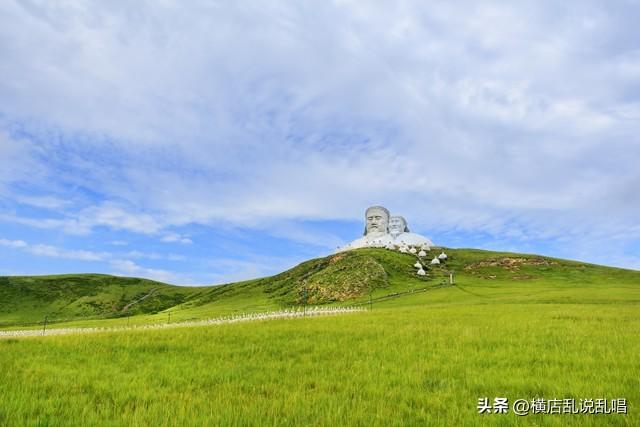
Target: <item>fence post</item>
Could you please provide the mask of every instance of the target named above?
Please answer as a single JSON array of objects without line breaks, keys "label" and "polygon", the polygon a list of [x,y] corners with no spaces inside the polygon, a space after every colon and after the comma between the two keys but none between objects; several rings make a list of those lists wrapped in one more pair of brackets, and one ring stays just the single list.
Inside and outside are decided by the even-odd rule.
[{"label": "fence post", "polygon": [[306,315],[306,311],[308,295],[307,286],[306,281],[304,282],[303,293],[303,317],[307,316]]}]

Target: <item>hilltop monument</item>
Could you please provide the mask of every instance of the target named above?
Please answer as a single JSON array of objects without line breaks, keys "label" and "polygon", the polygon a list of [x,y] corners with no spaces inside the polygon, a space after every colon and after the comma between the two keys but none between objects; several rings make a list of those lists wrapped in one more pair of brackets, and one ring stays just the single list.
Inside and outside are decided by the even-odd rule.
[{"label": "hilltop monument", "polygon": [[389,233],[393,238],[393,242],[395,245],[418,246],[426,246],[430,247],[434,246],[431,240],[418,234],[410,232],[406,219],[402,216],[397,215],[390,217],[389,226]]},{"label": "hilltop monument", "polygon": [[357,239],[338,249],[338,251],[343,251],[365,247],[389,247],[393,246],[402,248],[411,246],[415,246],[428,249],[433,246],[432,241],[424,236],[410,232],[408,226],[406,219],[402,216],[390,214],[389,210],[381,206],[370,206],[365,212],[365,228],[363,237]]}]

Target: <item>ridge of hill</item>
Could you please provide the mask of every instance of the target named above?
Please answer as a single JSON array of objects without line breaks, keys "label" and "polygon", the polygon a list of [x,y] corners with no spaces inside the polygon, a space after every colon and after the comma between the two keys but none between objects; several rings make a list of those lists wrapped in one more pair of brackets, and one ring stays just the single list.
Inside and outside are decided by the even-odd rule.
[{"label": "ridge of hill", "polygon": [[[141,323],[174,320],[190,320],[253,312],[261,312],[305,305],[354,305],[432,290],[449,285],[449,273],[453,273],[457,292],[445,294],[448,299],[478,298],[482,301],[499,298],[542,301],[575,300],[592,301],[616,299],[621,287],[640,290],[640,272],[536,255],[468,249],[434,248],[421,260],[415,255],[382,249],[364,248],[309,260],[274,276],[216,286],[200,287],[183,287],[142,279],[93,274],[21,277],[0,277],[0,327],[39,322],[47,315],[56,320],[78,321],[95,319],[104,324],[106,318],[119,318],[132,315]],[[440,265],[429,265],[430,260],[443,250],[449,255],[448,261]],[[413,264],[419,259],[428,274],[419,277]],[[629,301],[629,294],[619,294],[620,300]]]},{"label": "ridge of hill", "polygon": [[30,276],[10,276],[0,277],[0,326],[26,324],[41,322],[46,315],[53,321],[118,317],[158,312],[182,303],[195,296],[201,291],[197,288],[176,286],[147,279],[123,277],[100,274],[66,274],[64,275]]},{"label": "ridge of hill", "polygon": [[[597,301],[602,299],[628,301],[630,295],[619,291],[620,287],[626,287],[635,291],[640,289],[640,271],[628,270],[536,255],[469,249],[433,248],[421,261],[427,272],[426,276],[418,276],[414,265],[418,256],[384,249],[364,248],[310,260],[274,276],[208,288],[201,295],[169,310],[176,319],[191,319],[213,314],[224,315],[272,310],[307,304],[355,305],[368,303],[370,299],[377,302],[403,296],[408,296],[449,286],[449,273],[453,273],[455,293],[441,293],[438,298],[465,300],[473,298],[481,302],[502,300],[539,301],[547,300]],[[443,250],[448,254],[448,259],[444,264],[432,266],[428,263]]]},{"label": "ridge of hill", "polygon": [[190,302],[191,305],[200,305],[215,301],[221,298],[242,293],[257,293],[282,306],[287,306],[305,304],[324,304],[354,300],[375,291],[428,286],[432,281],[434,275],[416,276],[416,269],[413,265],[416,261],[416,256],[378,249],[360,249],[309,260],[281,273],[273,276],[237,283],[232,283],[214,287],[198,298]]}]

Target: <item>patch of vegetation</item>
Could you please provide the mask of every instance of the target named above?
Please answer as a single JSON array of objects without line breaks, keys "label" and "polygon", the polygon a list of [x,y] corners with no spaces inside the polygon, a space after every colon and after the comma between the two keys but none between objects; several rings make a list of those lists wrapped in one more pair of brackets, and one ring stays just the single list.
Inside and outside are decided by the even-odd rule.
[{"label": "patch of vegetation", "polygon": [[265,307],[289,307],[305,304],[322,304],[351,301],[373,292],[379,294],[384,291],[401,290],[406,288],[427,286],[430,278],[417,276],[413,265],[416,261],[416,256],[378,249],[362,249],[332,255],[307,261],[287,271],[271,277],[215,287],[209,290],[192,305],[201,306],[244,295],[251,295],[254,300],[260,300]]},{"label": "patch of vegetation", "polygon": [[[42,321],[46,315],[51,323],[78,319],[115,317],[127,314],[141,314],[164,310],[179,304],[196,295],[201,291],[197,288],[179,287],[144,279],[92,274],[79,274],[73,275],[0,277],[0,326],[23,325]],[[153,292],[152,296],[137,303],[139,299]],[[123,309],[130,304],[129,313],[124,313]]]},{"label": "patch of vegetation", "polygon": [[265,292],[282,302],[289,305],[308,303],[309,304],[323,304],[339,301],[346,301],[363,295],[376,289],[384,288],[389,286],[388,274],[383,263],[367,252],[354,251],[334,255],[309,261],[293,269],[262,281],[256,284],[264,287]]},{"label": "patch of vegetation", "polygon": [[311,304],[320,304],[330,302],[349,300],[364,295],[374,289],[388,287],[388,275],[383,265],[372,257],[365,256],[355,257],[343,253],[329,258],[327,267],[305,279],[298,288],[299,297],[296,302],[300,303],[304,301]]}]

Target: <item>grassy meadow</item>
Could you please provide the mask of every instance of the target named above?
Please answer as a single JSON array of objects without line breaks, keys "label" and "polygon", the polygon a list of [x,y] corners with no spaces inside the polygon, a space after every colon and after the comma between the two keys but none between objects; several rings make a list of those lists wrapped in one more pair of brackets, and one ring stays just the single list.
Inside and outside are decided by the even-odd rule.
[{"label": "grassy meadow", "polygon": [[[308,290],[314,282],[320,295],[333,295],[329,305],[347,305],[368,300],[369,287],[375,302],[371,311],[326,317],[263,321],[202,327],[27,338],[0,339],[0,425],[84,426],[89,425],[135,426],[212,425],[322,426],[423,425],[640,425],[640,272],[603,267],[542,257],[471,250],[447,250],[451,257],[447,265],[432,269],[424,280],[411,274],[412,256],[368,249],[349,254],[348,264],[334,257],[312,261],[275,277],[208,289],[197,297],[168,309],[185,318],[217,315],[249,308],[285,307],[297,304],[301,286]],[[525,415],[477,413],[477,399],[482,397],[518,399],[551,398],[627,398],[628,414]],[[350,270],[357,267],[361,256],[370,267],[374,261],[383,267],[385,274],[353,272],[359,284],[348,286]],[[455,286],[440,286],[446,270],[456,270]],[[133,317],[139,320],[165,315],[161,312]],[[312,278],[330,267],[334,273]],[[88,322],[122,322],[116,318]]]}]

